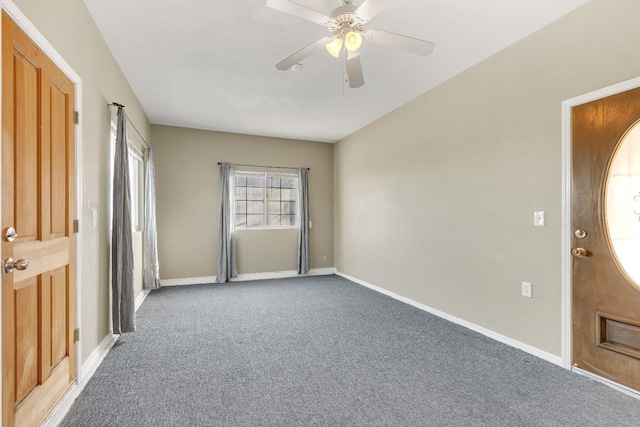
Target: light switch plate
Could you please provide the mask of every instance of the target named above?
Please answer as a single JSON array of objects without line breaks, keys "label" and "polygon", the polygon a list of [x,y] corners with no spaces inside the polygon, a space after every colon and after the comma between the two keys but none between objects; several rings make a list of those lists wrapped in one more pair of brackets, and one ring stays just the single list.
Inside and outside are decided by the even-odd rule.
[{"label": "light switch plate", "polygon": [[545,211],[535,211],[534,214],[534,226],[545,226],[546,224]]},{"label": "light switch plate", "polygon": [[522,296],[531,298],[532,296],[532,284],[529,282],[522,282]]}]

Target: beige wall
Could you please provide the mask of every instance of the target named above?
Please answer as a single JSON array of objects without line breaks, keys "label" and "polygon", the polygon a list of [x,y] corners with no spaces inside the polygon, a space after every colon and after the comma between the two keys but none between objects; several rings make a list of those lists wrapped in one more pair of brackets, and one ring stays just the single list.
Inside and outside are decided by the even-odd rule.
[{"label": "beige wall", "polygon": [[[156,172],[158,248],[161,280],[216,276],[216,248],[219,194],[219,162],[224,162],[274,166],[309,167],[310,218],[313,224],[310,233],[311,269],[333,267],[333,146],[329,144],[233,134],[154,125],[152,129]],[[243,274],[297,270],[296,258],[297,230],[244,230],[237,233],[238,273]]]},{"label": "beige wall", "polygon": [[[561,355],[561,101],[640,75],[640,28],[637,23],[640,7],[638,0],[596,0],[411,102],[335,145],[335,257],[337,270],[556,355]],[[547,211],[547,227],[533,227],[533,211]],[[521,281],[533,282],[533,299],[523,298],[521,294]]]},{"label": "beige wall", "polygon": [[[82,272],[80,287],[81,295],[81,334],[83,360],[99,345],[109,330],[109,262],[108,215],[110,112],[106,104],[112,100],[126,105],[129,118],[148,142],[150,133],[148,121],[145,114],[110,52],[82,0],[14,0],[18,7],[81,78],[83,87],[82,106],[82,199],[81,243],[78,248]],[[94,207],[98,212],[98,226],[93,228],[91,211]]]}]

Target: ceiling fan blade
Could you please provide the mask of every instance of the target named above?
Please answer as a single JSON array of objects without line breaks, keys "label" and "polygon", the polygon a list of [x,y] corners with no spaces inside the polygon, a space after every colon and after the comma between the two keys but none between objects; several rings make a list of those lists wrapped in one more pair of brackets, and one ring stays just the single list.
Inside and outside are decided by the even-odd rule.
[{"label": "ceiling fan blade", "polygon": [[323,25],[331,20],[331,18],[321,13],[299,4],[293,1],[287,0],[266,0],[265,5],[270,8],[309,20],[318,24]]},{"label": "ceiling fan blade", "polygon": [[350,88],[358,88],[364,85],[364,81],[362,68],[360,60],[360,55],[358,53],[353,55],[349,55],[346,61],[346,70]]},{"label": "ceiling fan blade", "polygon": [[389,2],[389,0],[365,0],[358,8],[355,13],[358,17],[366,21],[370,20],[383,10]]},{"label": "ceiling fan blade", "polygon": [[365,34],[365,38],[370,42],[387,46],[407,51],[418,55],[427,56],[434,50],[434,44],[431,42],[407,36],[397,34],[380,30],[368,30]]},{"label": "ceiling fan blade", "polygon": [[329,37],[323,37],[300,50],[285,59],[277,64],[276,65],[277,70],[287,70],[297,63],[301,61],[310,55],[318,50],[322,49],[333,38]]}]

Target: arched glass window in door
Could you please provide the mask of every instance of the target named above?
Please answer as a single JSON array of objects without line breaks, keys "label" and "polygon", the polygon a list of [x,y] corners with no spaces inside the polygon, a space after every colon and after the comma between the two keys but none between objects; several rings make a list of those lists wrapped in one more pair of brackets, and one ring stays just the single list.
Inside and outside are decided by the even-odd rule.
[{"label": "arched glass window in door", "polygon": [[640,121],[629,128],[618,144],[612,158],[606,178],[604,189],[605,193],[605,220],[607,235],[612,252],[621,269],[631,280],[636,286],[640,287]]}]

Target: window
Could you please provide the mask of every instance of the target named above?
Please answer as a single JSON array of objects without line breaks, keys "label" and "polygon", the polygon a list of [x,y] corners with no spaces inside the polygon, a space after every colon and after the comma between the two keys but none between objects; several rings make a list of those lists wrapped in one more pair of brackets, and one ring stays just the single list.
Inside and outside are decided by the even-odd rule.
[{"label": "window", "polygon": [[292,228],[297,226],[297,197],[298,177],[294,174],[270,173],[235,171],[235,189],[234,193],[235,211],[235,228],[240,229],[263,228]]},{"label": "window", "polygon": [[[143,154],[131,140],[128,136],[128,156],[129,178],[130,192],[131,214],[132,228],[133,232],[142,231],[141,218],[144,203],[142,186],[144,180],[143,175]],[[110,185],[112,185],[114,168],[113,161],[115,150],[115,146],[117,131],[117,125],[115,120],[111,122],[111,145],[110,156],[111,162]]]},{"label": "window", "polygon": [[143,181],[142,174],[143,156],[140,150],[133,144],[129,141],[128,148],[128,156],[129,178],[130,187],[131,211],[132,229],[135,231],[142,231],[141,221],[142,207],[143,201],[141,187]]}]

